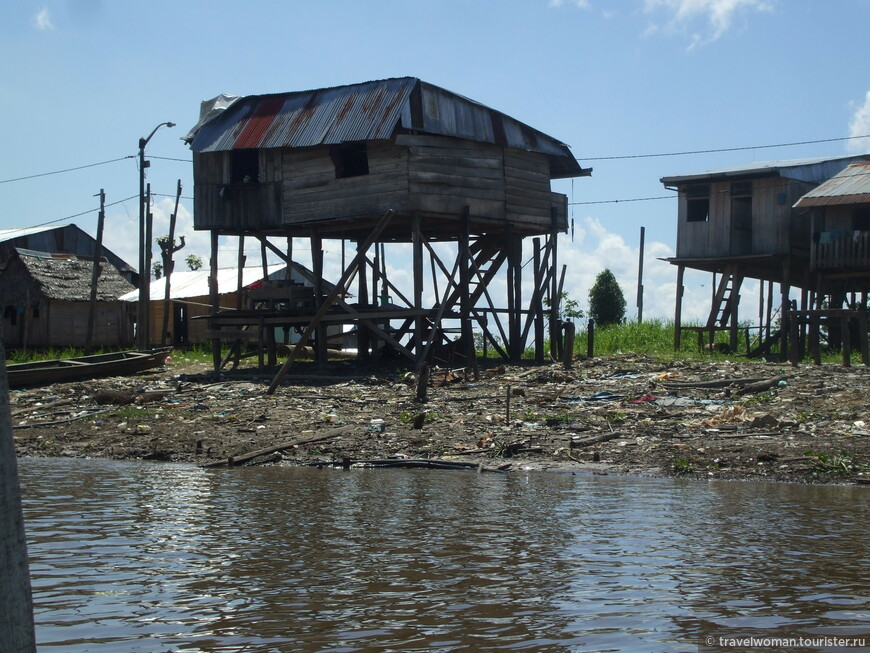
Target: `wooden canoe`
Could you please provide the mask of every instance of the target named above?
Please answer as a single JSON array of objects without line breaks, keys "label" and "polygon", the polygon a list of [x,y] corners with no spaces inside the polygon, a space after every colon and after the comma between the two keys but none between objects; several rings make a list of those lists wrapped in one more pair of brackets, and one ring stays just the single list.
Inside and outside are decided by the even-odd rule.
[{"label": "wooden canoe", "polygon": [[37,386],[111,376],[127,376],[158,367],[164,364],[171,347],[141,351],[129,351],[115,352],[63,359],[48,360],[6,365],[9,388]]}]

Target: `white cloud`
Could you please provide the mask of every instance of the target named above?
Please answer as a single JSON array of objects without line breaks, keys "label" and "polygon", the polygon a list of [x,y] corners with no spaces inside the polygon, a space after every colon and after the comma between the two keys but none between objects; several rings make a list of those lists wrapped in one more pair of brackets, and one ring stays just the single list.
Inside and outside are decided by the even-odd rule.
[{"label": "white cloud", "polygon": [[[650,25],[648,33],[663,31],[675,33],[689,33],[692,42],[690,48],[717,40],[733,27],[735,19],[739,14],[751,11],[759,12],[772,10],[772,3],[768,0],[644,0],[644,11],[650,15],[663,13],[667,15],[664,25],[654,24]],[[700,22],[704,27],[697,27]]]},{"label": "white cloud", "polygon": [[49,9],[47,7],[43,7],[36,15],[34,18],[34,26],[39,30],[53,30],[55,29]]},{"label": "white cloud", "polygon": [[[856,107],[849,124],[849,136],[854,137],[870,135],[870,90],[865,94],[864,103]],[[858,138],[853,140],[847,141],[847,148],[849,152],[856,153],[862,153],[870,151],[870,139],[862,138]]]},{"label": "white cloud", "polygon": [[[576,6],[581,9],[590,9],[591,7],[589,0],[567,0],[569,4],[572,4]],[[549,6],[554,7],[559,7],[566,4],[566,0],[549,0]]]}]

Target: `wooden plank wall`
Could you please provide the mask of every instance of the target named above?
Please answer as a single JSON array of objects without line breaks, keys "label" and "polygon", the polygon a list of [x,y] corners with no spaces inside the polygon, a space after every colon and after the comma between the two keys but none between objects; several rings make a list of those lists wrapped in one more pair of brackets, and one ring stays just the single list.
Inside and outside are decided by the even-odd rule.
[{"label": "wooden plank wall", "polygon": [[[208,296],[184,298],[187,309],[188,322],[187,327],[188,343],[204,343],[210,340],[207,335],[208,325],[208,320],[191,318],[210,315],[211,309]],[[164,303],[161,299],[151,303],[151,323],[152,345],[158,345],[160,341],[160,333],[163,323]],[[219,305],[221,309],[233,310],[236,306],[236,292],[220,295]],[[169,331],[174,335],[174,301],[170,300],[168,308],[169,316]],[[252,336],[256,338],[256,330],[252,332]]]},{"label": "wooden plank wall", "polygon": [[[85,347],[89,306],[88,302],[74,302],[53,300],[48,305],[42,304],[39,309],[39,317],[33,317],[32,307],[28,307],[25,313],[19,315],[15,326],[11,326],[8,320],[4,320],[4,344],[9,347],[25,346],[29,347]],[[135,304],[124,302],[97,302],[94,327],[93,347],[127,347],[133,344],[133,326],[131,310],[135,312]]]},{"label": "wooden plank wall", "polygon": [[306,221],[382,213],[391,208],[397,211],[408,210],[408,192],[407,151],[388,142],[369,142],[367,150],[369,174],[337,179],[335,169],[328,147],[318,147],[301,150],[283,150],[282,166],[283,188],[283,223],[289,225]]},{"label": "wooden plank wall", "polygon": [[413,209],[425,214],[430,213],[459,216],[466,205],[470,207],[470,216],[498,219],[503,219],[505,212],[504,162],[501,148],[471,141],[425,136],[397,136],[397,143],[407,146],[409,155],[408,166],[409,187]]},{"label": "wooden plank wall", "polygon": [[538,153],[509,149],[504,149],[504,167],[506,194],[506,217],[511,222],[536,225],[544,229],[550,227],[552,218],[551,208],[552,203],[549,173],[549,162],[546,156]]},{"label": "wooden plank wall", "polygon": [[[784,254],[789,252],[796,233],[809,236],[806,221],[797,220],[791,206],[813,186],[778,177],[753,179],[752,198],[752,254]],[[678,205],[677,257],[729,257],[734,253],[732,249],[731,180],[710,183],[710,216],[708,222],[687,222],[688,201],[684,192],[679,195]]]}]

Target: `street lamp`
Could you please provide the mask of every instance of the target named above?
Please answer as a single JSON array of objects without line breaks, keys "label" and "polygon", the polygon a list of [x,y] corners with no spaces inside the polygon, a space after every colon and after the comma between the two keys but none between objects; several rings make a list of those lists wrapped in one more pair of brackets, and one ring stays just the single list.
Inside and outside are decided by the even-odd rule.
[{"label": "street lamp", "polygon": [[150,270],[151,250],[150,243],[151,235],[150,212],[145,209],[145,170],[151,163],[145,160],[145,147],[160,127],[165,126],[172,128],[176,124],[171,122],[164,122],[157,125],[146,138],[139,138],[139,276],[139,290],[137,312],[137,345],[140,350],[148,349],[150,345]]}]

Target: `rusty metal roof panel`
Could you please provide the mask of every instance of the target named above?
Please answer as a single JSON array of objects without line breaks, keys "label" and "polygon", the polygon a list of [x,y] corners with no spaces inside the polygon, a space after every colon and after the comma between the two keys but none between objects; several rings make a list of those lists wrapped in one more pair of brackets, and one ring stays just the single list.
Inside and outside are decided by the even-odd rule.
[{"label": "rusty metal roof panel", "polygon": [[589,174],[589,170],[582,170],[565,144],[501,113],[472,100],[412,77],[404,77],[315,90],[240,98],[215,117],[192,130],[189,141],[194,152],[214,152],[250,148],[297,148],[346,142],[391,139],[398,127],[432,134],[489,143],[546,154],[551,157],[553,177],[569,177]]},{"label": "rusty metal roof panel", "polygon": [[226,110],[216,119],[201,126],[193,138],[192,149],[197,152],[210,152],[249,148],[307,147],[351,141],[389,139],[399,121],[411,91],[418,80],[411,78],[400,78],[339,87],[271,95],[243,97]]},{"label": "rusty metal roof panel", "polygon": [[870,161],[853,163],[838,174],[815,188],[806,194],[795,204],[795,208],[836,205],[870,203]]}]

